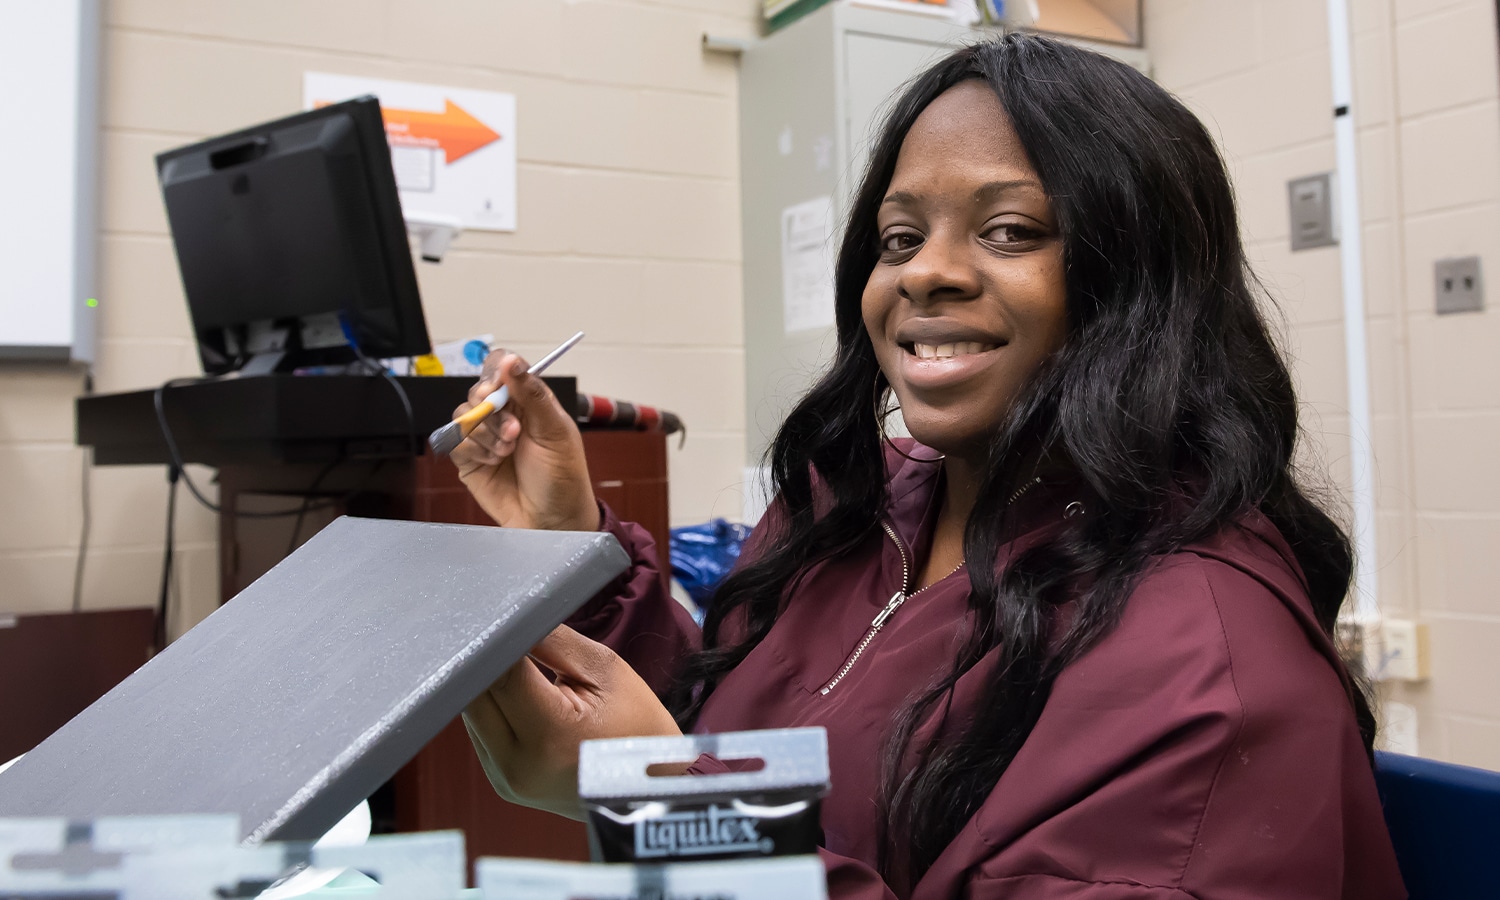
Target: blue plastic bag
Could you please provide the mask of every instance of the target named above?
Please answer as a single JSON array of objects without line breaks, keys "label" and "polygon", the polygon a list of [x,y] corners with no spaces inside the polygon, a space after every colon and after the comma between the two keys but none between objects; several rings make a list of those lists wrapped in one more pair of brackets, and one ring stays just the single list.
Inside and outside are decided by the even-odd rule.
[{"label": "blue plastic bag", "polygon": [[716,587],[731,570],[740,554],[743,543],[751,531],[751,527],[717,518],[707,523],[671,529],[670,562],[673,576],[686,590],[701,612],[705,610]]}]

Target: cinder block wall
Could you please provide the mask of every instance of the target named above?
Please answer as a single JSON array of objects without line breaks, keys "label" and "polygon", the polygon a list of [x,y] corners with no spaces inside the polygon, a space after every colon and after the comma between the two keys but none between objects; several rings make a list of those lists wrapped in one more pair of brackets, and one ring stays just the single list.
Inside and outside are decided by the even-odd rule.
[{"label": "cinder block wall", "polygon": [[[154,153],[301,109],[303,72],[313,70],[509,92],[518,96],[519,230],[466,233],[441,265],[417,264],[426,314],[434,340],[485,333],[535,358],[576,329],[590,335],[561,365],[587,391],[658,405],[681,414],[690,431],[683,450],[671,440],[672,519],[683,524],[738,513],[744,413],[737,138],[737,63],[701,50],[702,33],[744,38],[757,33],[755,0],[263,0],[252,4],[170,0],[105,0],[99,309],[102,334],[95,381],[100,392],[138,389],[199,371],[155,175]],[[8,364],[0,375],[0,614],[68,609],[82,518],[83,452],[73,447],[72,398],[82,389],[80,373]],[[154,605],[159,585],[167,495],[163,467],[106,467],[90,473],[93,521],[82,599],[86,608]],[[217,596],[214,519],[182,492],[178,500],[179,631],[212,610]],[[193,470],[198,483],[209,486],[209,472]]]},{"label": "cinder block wall", "polygon": [[[1377,489],[1379,594],[1384,613],[1426,622],[1431,630],[1431,680],[1416,686],[1384,686],[1384,697],[1416,706],[1422,755],[1500,770],[1500,596],[1500,470],[1495,463],[1500,431],[1500,160],[1500,81],[1494,0],[1351,0],[1353,43]],[[1334,168],[1326,4],[1320,0],[1244,0],[1232,4],[1189,0],[1146,0],[1145,32],[1157,79],[1209,122],[1231,163],[1252,258],[1282,310],[1305,404],[1309,460],[1323,459],[1341,491],[1348,485],[1348,425],[1338,249],[1289,251],[1287,180]],[[1442,257],[1480,255],[1489,282],[1486,312],[1440,316],[1435,315],[1433,263]]]},{"label": "cinder block wall", "polygon": [[[756,29],[754,0],[265,0],[255,5],[166,0],[106,0],[99,391],[138,389],[198,370],[151,160],[161,150],[298,109],[303,71],[318,70],[513,92],[519,97],[520,231],[467,234],[442,265],[418,267],[431,331],[438,339],[488,331],[533,356],[579,326],[591,333],[566,364],[588,390],[657,404],[681,413],[691,429],[686,449],[671,451],[674,522],[738,514],[743,420],[735,63],[700,51],[702,32],[749,37]],[[1380,597],[1387,613],[1418,618],[1432,628],[1432,680],[1385,693],[1417,707],[1423,754],[1500,769],[1500,600],[1500,477],[1493,462],[1500,430],[1500,326],[1494,312],[1438,317],[1433,312],[1432,261],[1445,256],[1480,254],[1489,273],[1492,308],[1500,302],[1500,83],[1492,0],[1352,0],[1379,506]],[[1336,488],[1347,484],[1347,426],[1337,250],[1288,251],[1285,181],[1333,167],[1326,15],[1320,0],[1146,0],[1146,34],[1157,77],[1211,123],[1231,163],[1254,261],[1280,304],[1306,405],[1310,457],[1332,469]],[[82,388],[79,373],[7,364],[0,382],[0,614],[68,608],[82,517],[83,454],[72,446],[71,400]],[[86,608],[152,605],[158,588],[166,492],[162,468],[108,468],[91,472],[92,538],[82,598]],[[183,495],[178,510],[179,630],[212,609],[217,590],[213,519]]]}]

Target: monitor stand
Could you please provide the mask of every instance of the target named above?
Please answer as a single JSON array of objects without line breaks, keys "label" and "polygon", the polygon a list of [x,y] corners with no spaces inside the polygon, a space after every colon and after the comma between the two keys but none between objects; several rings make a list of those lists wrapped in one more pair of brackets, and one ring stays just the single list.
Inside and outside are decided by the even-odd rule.
[{"label": "monitor stand", "polygon": [[258,353],[251,357],[249,361],[237,371],[237,377],[247,377],[274,374],[285,356],[285,350],[273,351]]}]

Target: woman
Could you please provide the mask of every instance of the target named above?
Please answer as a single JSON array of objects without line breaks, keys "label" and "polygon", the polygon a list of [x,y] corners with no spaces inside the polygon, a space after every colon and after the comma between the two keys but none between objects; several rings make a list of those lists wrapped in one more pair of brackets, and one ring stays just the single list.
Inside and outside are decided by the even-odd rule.
[{"label": "woman", "polygon": [[[576,742],[593,737],[819,724],[828,728],[834,789],[824,805],[825,852],[835,897],[1404,897],[1372,781],[1370,707],[1339,661],[1330,635],[1351,574],[1346,536],[1299,488],[1291,472],[1298,410],[1289,375],[1266,330],[1241,249],[1230,185],[1208,133],[1182,105],[1130,68],[1058,42],[1014,35],[957,52],[915,80],[890,113],[853,206],[836,273],[838,353],[829,371],[790,414],[771,451],[777,498],[737,569],[720,588],[700,640],[658,587],[643,534],[595,507],[575,429],[517,358],[500,360],[519,402],[478,441],[454,454],[467,486],[502,525],[613,530],[639,564],[534,652],[556,681],[525,660],[467,711],[472,735],[497,789],[515,799],[576,816]],[[883,418],[892,393],[915,443],[883,440]],[[669,696],[675,718],[656,697],[685,653]]]}]

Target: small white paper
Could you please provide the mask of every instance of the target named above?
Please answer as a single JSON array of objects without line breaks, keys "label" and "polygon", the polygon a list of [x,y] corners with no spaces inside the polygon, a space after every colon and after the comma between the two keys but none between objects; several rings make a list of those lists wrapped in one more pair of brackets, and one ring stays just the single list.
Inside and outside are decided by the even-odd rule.
[{"label": "small white paper", "polygon": [[431,192],[435,189],[436,151],[429,148],[391,145],[389,149],[398,190],[409,191]]},{"label": "small white paper", "polygon": [[835,324],[833,245],[833,205],[831,197],[827,196],[784,208],[782,212],[781,258],[782,264],[785,333],[830,327]]}]

